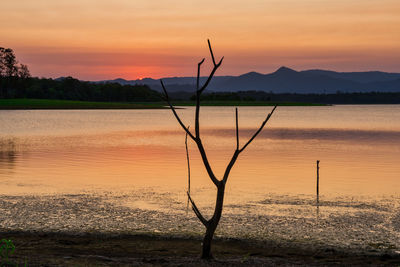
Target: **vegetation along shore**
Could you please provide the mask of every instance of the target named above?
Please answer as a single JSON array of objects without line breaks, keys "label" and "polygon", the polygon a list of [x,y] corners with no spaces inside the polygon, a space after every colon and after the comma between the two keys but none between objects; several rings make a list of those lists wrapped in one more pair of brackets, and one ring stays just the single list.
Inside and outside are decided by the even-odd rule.
[{"label": "vegetation along shore", "polygon": [[65,100],[43,99],[0,99],[0,110],[36,109],[161,109],[166,107],[161,103],[144,103],[110,102],[95,102],[87,101]]},{"label": "vegetation along shore", "polygon": [[[65,100],[43,99],[0,99],[0,110],[36,109],[162,109],[167,108],[164,102],[99,102],[85,101]],[[205,106],[273,106],[277,105],[284,106],[320,106],[324,104],[317,104],[297,102],[279,102],[257,101],[205,101],[201,104]],[[190,101],[175,101],[174,104],[178,106],[195,106],[195,103]]]}]

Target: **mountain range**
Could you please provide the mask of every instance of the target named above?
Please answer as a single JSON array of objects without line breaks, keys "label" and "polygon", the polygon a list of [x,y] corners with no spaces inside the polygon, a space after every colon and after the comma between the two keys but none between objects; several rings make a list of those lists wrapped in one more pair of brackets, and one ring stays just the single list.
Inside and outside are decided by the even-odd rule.
[{"label": "mountain range", "polygon": [[[297,93],[301,94],[308,93],[324,93],[349,92],[400,92],[400,73],[390,73],[377,71],[359,72],[338,72],[326,70],[310,70],[298,71],[285,67],[281,67],[273,73],[265,74],[251,72],[237,76],[215,76],[209,84],[208,91],[219,92],[231,92],[255,90],[260,91],[278,93]],[[193,92],[195,88],[196,77],[170,77],[162,79],[168,90],[172,92]],[[98,82],[114,82],[122,84],[144,84],[158,91],[162,90],[159,79],[146,78],[138,80],[128,80],[120,79],[100,81]],[[200,84],[204,83],[207,77],[200,77]]]}]

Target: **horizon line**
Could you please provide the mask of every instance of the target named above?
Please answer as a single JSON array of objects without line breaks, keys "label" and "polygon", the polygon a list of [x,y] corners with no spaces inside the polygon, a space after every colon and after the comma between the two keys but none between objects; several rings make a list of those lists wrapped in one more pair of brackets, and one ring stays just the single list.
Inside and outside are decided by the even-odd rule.
[{"label": "horizon line", "polygon": [[[323,71],[341,73],[371,73],[375,72],[391,74],[400,74],[400,72],[391,72],[379,70],[374,70],[356,71],[342,71],[327,69],[317,68],[298,70],[283,65],[274,71],[266,73],[255,71],[249,71],[241,74],[235,75],[214,75],[214,77],[237,77],[252,73],[256,73],[262,75],[267,75],[275,73],[283,69],[291,70],[296,72],[317,71]],[[51,77],[35,77],[35,78],[58,79],[62,78],[71,77],[83,81],[99,82],[103,81],[118,80],[133,81],[149,79],[158,80],[162,79],[177,78],[196,78],[196,76],[165,76],[158,78],[151,77],[147,77],[132,79],[119,77],[113,78],[107,78],[99,80],[93,80],[79,79],[69,75],[67,76],[61,76],[53,78]],[[206,78],[209,76],[200,76],[200,78]]]}]

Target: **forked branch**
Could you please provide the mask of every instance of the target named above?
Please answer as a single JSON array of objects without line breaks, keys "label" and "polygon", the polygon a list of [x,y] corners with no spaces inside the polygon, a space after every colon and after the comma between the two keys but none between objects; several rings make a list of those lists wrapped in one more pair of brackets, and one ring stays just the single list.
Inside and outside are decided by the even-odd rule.
[{"label": "forked branch", "polygon": [[235,109],[236,127],[236,149],[225,171],[222,181],[224,183],[226,183],[229,176],[231,170],[237,159],[239,155],[255,138],[262,130],[270,118],[277,107],[277,104],[268,115],[261,125],[259,129],[258,129],[244,146],[240,149],[239,148],[239,135],[238,116],[238,112],[237,108]]},{"label": "forked branch", "polygon": [[170,101],[168,93],[162,80],[160,80],[165,95],[165,99],[172,111],[174,115],[178,122],[184,130],[196,143],[198,147],[204,164],[206,168],[208,174],[213,183],[218,187],[220,181],[216,177],[213,172],[209,162],[204,148],[201,141],[200,136],[199,118],[200,102],[200,96],[204,89],[205,89],[212,78],[215,72],[222,63],[223,57],[221,59],[219,63],[215,64],[214,54],[213,53],[209,40],[208,41],[211,56],[214,64],[213,70],[212,70],[210,75],[204,85],[200,89],[199,79],[200,81],[200,71],[201,65],[204,61],[204,59],[198,63],[197,81],[196,102],[195,127],[195,135],[192,134],[182,121]]},{"label": "forked branch", "polygon": [[222,63],[222,62],[224,58],[223,56],[217,64],[216,64],[214,56],[209,39],[207,39],[209,48],[213,63],[214,66],[208,78],[203,86],[199,89],[198,90],[199,93],[203,93],[201,92],[206,88],[213,77],[216,71]]},{"label": "forked branch", "polygon": [[213,172],[209,162],[204,148],[201,141],[200,136],[199,116],[200,110],[200,102],[201,94],[208,85],[212,78],[214,74],[221,64],[223,59],[223,56],[217,65],[215,62],[215,58],[212,50],[211,45],[209,40],[207,40],[214,67],[213,68],[209,76],[203,86],[200,87],[199,81],[200,77],[200,69],[201,65],[204,61],[204,59],[198,63],[197,82],[196,101],[195,124],[195,134],[196,138],[195,141],[197,145],[208,174],[213,183],[214,183],[217,188],[220,182],[216,177]]}]

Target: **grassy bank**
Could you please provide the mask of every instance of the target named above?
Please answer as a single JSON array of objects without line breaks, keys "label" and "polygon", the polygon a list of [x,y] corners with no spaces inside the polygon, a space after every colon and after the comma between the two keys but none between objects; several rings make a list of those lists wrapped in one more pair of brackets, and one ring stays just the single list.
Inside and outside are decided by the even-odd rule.
[{"label": "grassy bank", "polygon": [[104,102],[75,101],[69,100],[59,100],[37,99],[0,99],[0,109],[6,110],[23,109],[160,109],[165,108],[165,104],[159,103],[126,103]]},{"label": "grassy bank", "polygon": [[[139,102],[131,103],[109,102],[95,102],[83,101],[61,100],[37,99],[0,99],[0,109],[6,110],[23,109],[159,109],[166,108],[166,102]],[[280,106],[324,106],[324,104],[318,104],[298,102],[279,102],[257,101],[202,101],[201,106],[273,106],[278,104]],[[173,104],[177,106],[195,106],[195,101],[174,101]]]},{"label": "grassy bank", "polygon": [[[208,100],[200,102],[202,106],[273,106],[277,105],[282,106],[326,106],[326,104],[320,104],[301,102],[282,102],[260,101],[234,101],[230,100],[224,101],[206,101]],[[197,104],[193,101],[173,101],[174,105],[179,106],[194,106]]]}]

